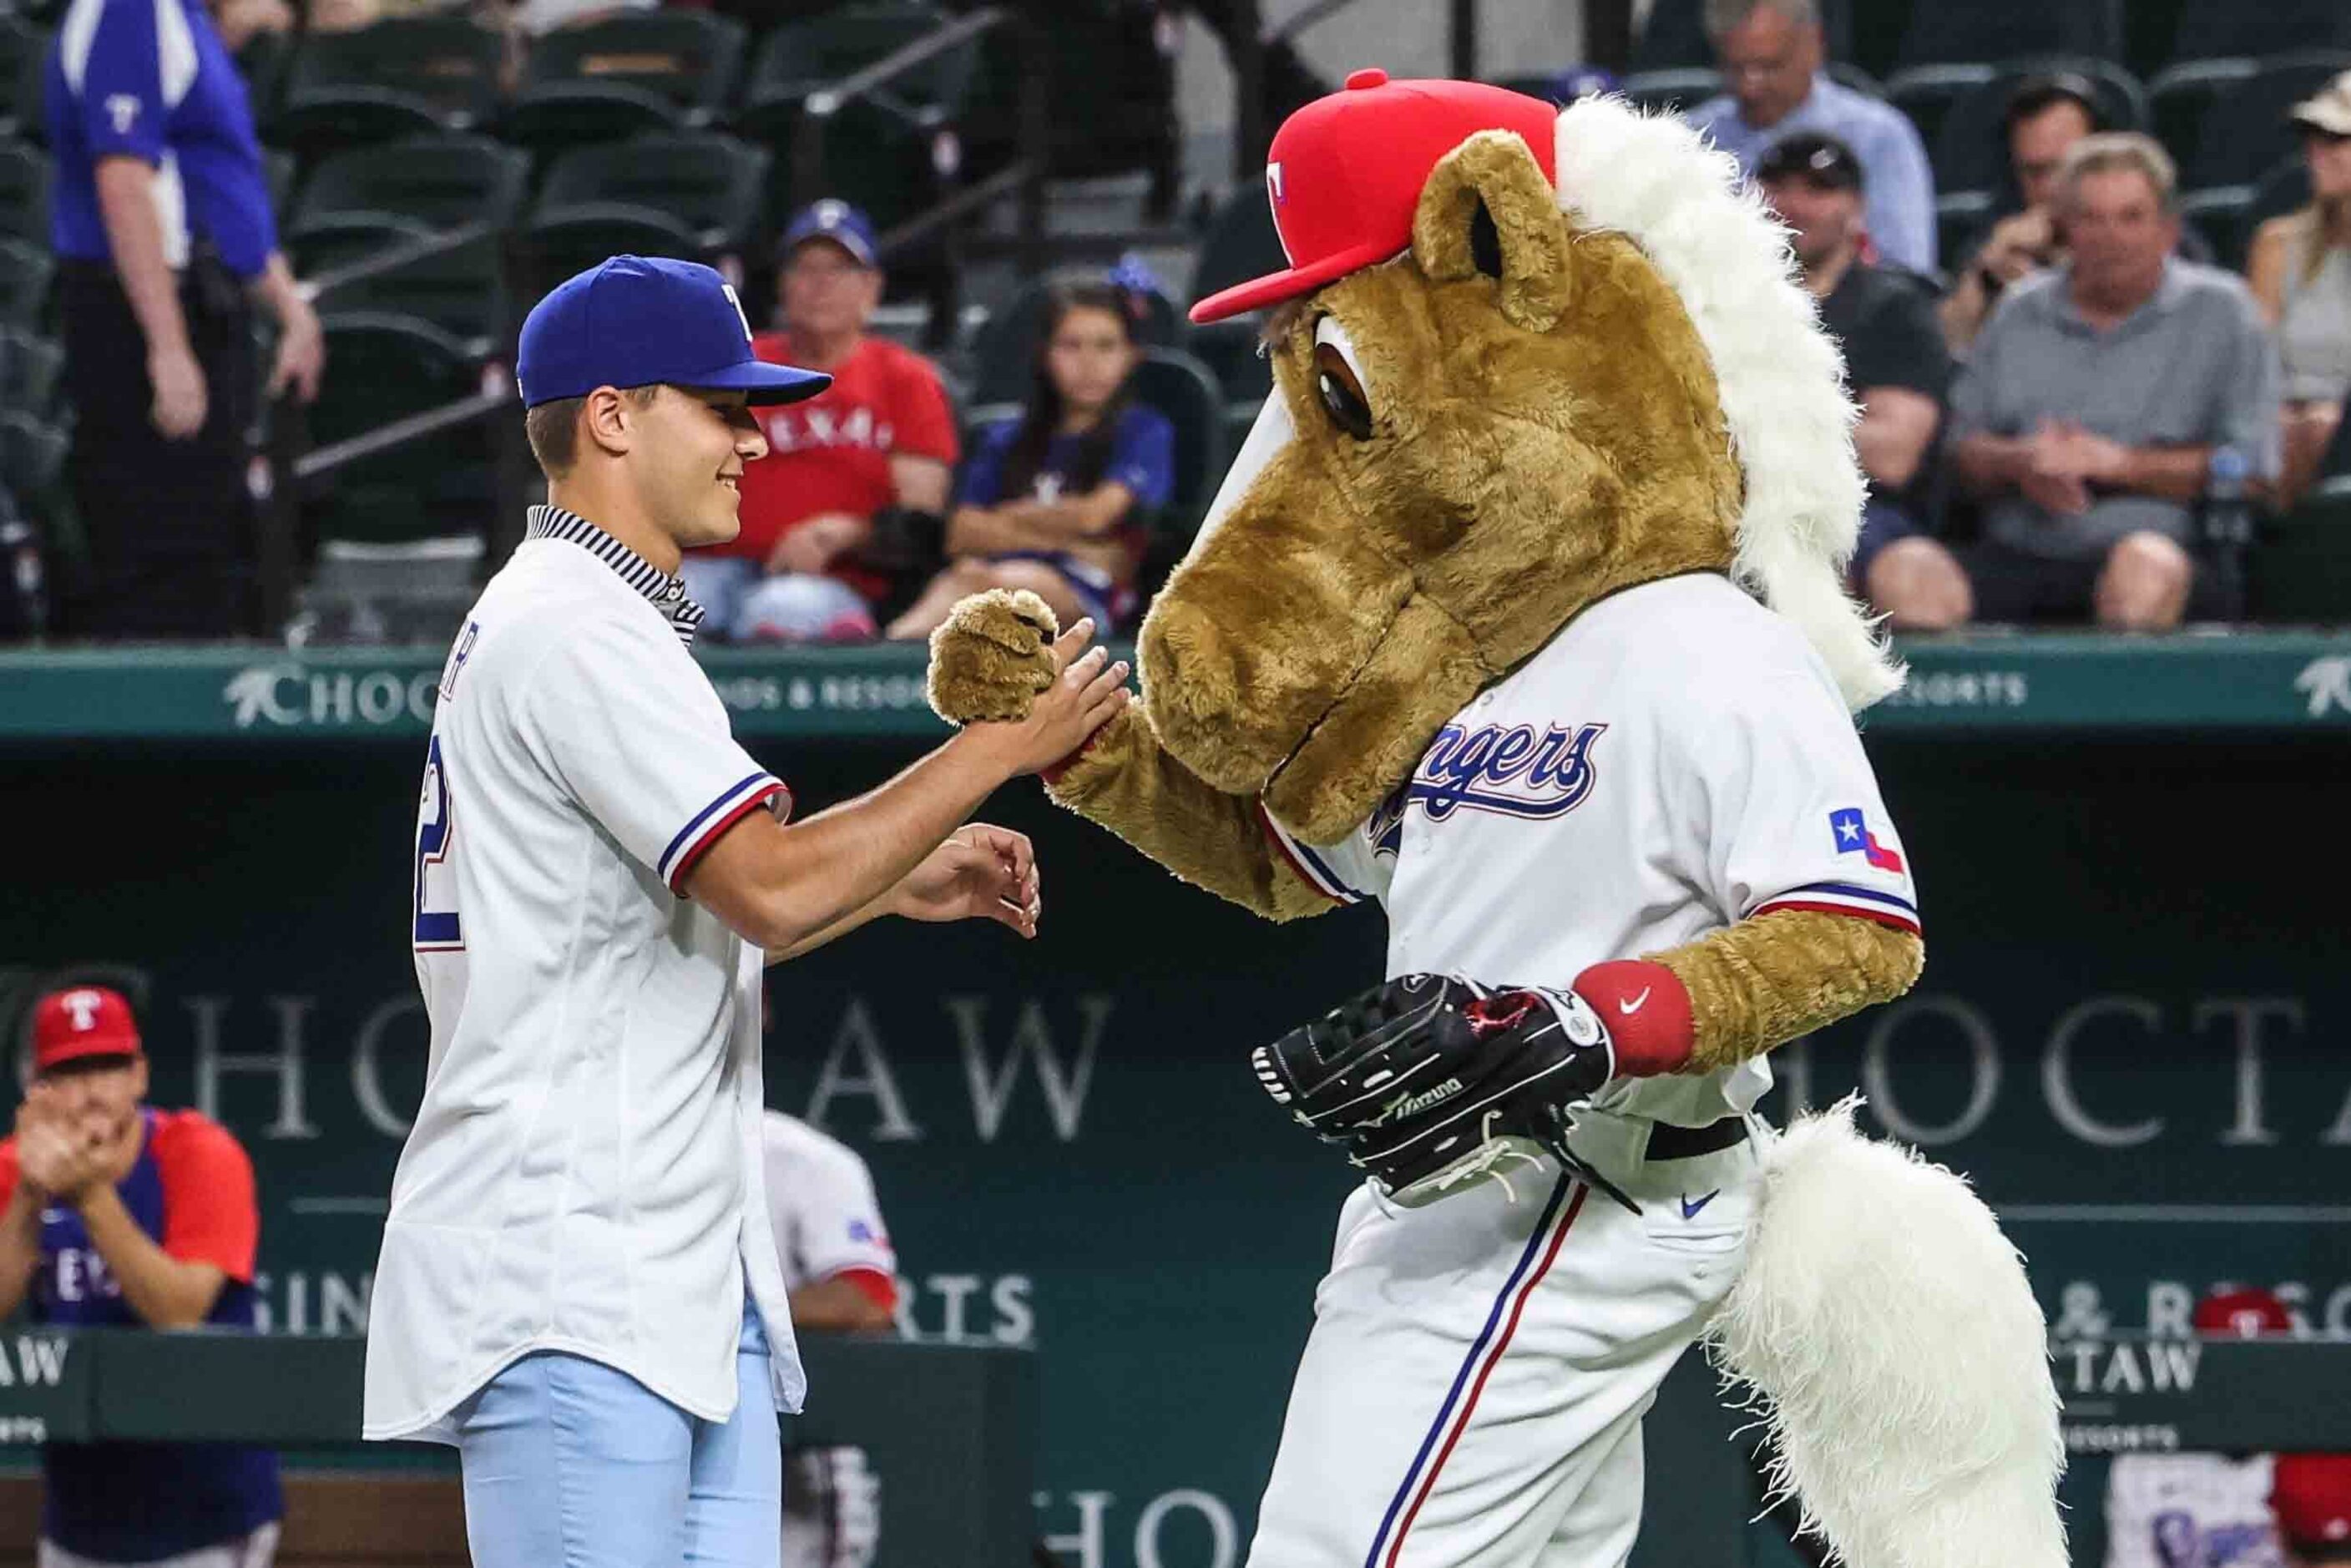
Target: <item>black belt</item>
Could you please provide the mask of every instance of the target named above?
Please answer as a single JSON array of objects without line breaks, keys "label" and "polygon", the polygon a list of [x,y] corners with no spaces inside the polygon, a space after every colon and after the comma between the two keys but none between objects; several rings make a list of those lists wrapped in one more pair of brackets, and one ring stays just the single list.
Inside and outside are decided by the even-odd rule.
[{"label": "black belt", "polygon": [[1653,1123],[1644,1157],[1651,1163],[1692,1158],[1730,1148],[1744,1141],[1749,1134],[1744,1118],[1732,1114],[1704,1127],[1692,1128],[1664,1123]]}]

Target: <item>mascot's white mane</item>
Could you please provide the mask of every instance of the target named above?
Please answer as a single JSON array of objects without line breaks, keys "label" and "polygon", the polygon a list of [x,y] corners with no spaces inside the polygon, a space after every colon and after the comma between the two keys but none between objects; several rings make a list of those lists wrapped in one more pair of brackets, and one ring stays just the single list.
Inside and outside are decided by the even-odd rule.
[{"label": "mascot's white mane", "polygon": [[1825,663],[1850,706],[1860,710],[1899,687],[1904,673],[1843,582],[1858,532],[1865,489],[1851,437],[1855,411],[1844,392],[1839,351],[1819,325],[1813,299],[1795,281],[1784,231],[1743,186],[1734,161],[1675,118],[1646,115],[1618,97],[1593,97],[1569,105],[1558,118],[1555,163],[1562,208],[1579,226],[1620,232],[1637,244],[1683,303],[1712,361],[1729,431],[1747,484],[1734,570],[1751,591],[1798,625]]}]

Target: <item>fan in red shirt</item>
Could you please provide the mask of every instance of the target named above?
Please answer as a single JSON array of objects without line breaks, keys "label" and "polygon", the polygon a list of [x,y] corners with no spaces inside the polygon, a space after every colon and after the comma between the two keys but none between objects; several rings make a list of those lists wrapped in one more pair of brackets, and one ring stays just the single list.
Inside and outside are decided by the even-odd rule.
[{"label": "fan in red shirt", "polygon": [[[0,1152],[0,1316],[25,1306],[34,1321],[56,1326],[255,1329],[259,1307],[254,1283],[258,1223],[253,1167],[227,1130],[195,1111],[162,1111],[146,1105],[147,1063],[128,1000],[111,988],[78,986],[42,997],[34,1012],[34,1080]],[[268,1568],[283,1512],[277,1457],[267,1450],[227,1444],[49,1443],[46,1448],[39,1563],[46,1568],[161,1563]]]},{"label": "fan in red shirt", "polygon": [[857,564],[853,555],[871,538],[874,515],[891,507],[942,514],[958,447],[955,419],[937,371],[922,355],[864,331],[883,292],[873,232],[864,214],[844,202],[829,199],[812,204],[791,219],[781,240],[777,306],[783,330],[755,336],[754,350],[763,361],[823,370],[835,379],[827,392],[801,402],[758,411],[771,453],[746,468],[741,485],[740,533],[732,542],[691,553],[683,565],[687,591],[706,611],[705,627],[735,640],[843,641],[874,636],[876,605],[888,590],[887,579]]}]

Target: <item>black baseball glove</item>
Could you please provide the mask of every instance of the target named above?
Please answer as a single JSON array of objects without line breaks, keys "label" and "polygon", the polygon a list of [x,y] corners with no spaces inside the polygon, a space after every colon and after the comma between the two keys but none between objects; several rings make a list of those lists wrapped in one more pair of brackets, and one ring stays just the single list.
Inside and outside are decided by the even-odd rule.
[{"label": "black baseball glove", "polygon": [[1637,1213],[1630,1198],[1569,1153],[1564,1141],[1574,1115],[1614,1073],[1614,1045],[1597,1013],[1573,993],[1522,989],[1491,991],[1458,977],[1417,974],[1389,980],[1252,1053],[1252,1066],[1267,1093],[1324,1139],[1345,1146],[1351,1162],[1368,1172],[1392,1201],[1407,1207],[1428,1204],[1510,1159],[1530,1160],[1550,1155]]}]

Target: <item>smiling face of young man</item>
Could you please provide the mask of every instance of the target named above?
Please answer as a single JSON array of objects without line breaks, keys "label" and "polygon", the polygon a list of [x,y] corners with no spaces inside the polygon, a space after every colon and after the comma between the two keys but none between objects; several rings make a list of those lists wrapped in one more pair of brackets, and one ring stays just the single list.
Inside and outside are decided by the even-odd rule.
[{"label": "smiling face of young man", "polygon": [[768,444],[740,392],[662,386],[649,402],[624,413],[632,427],[626,465],[644,516],[683,549],[732,540],[739,528],[740,479],[745,465],[767,455]]}]

